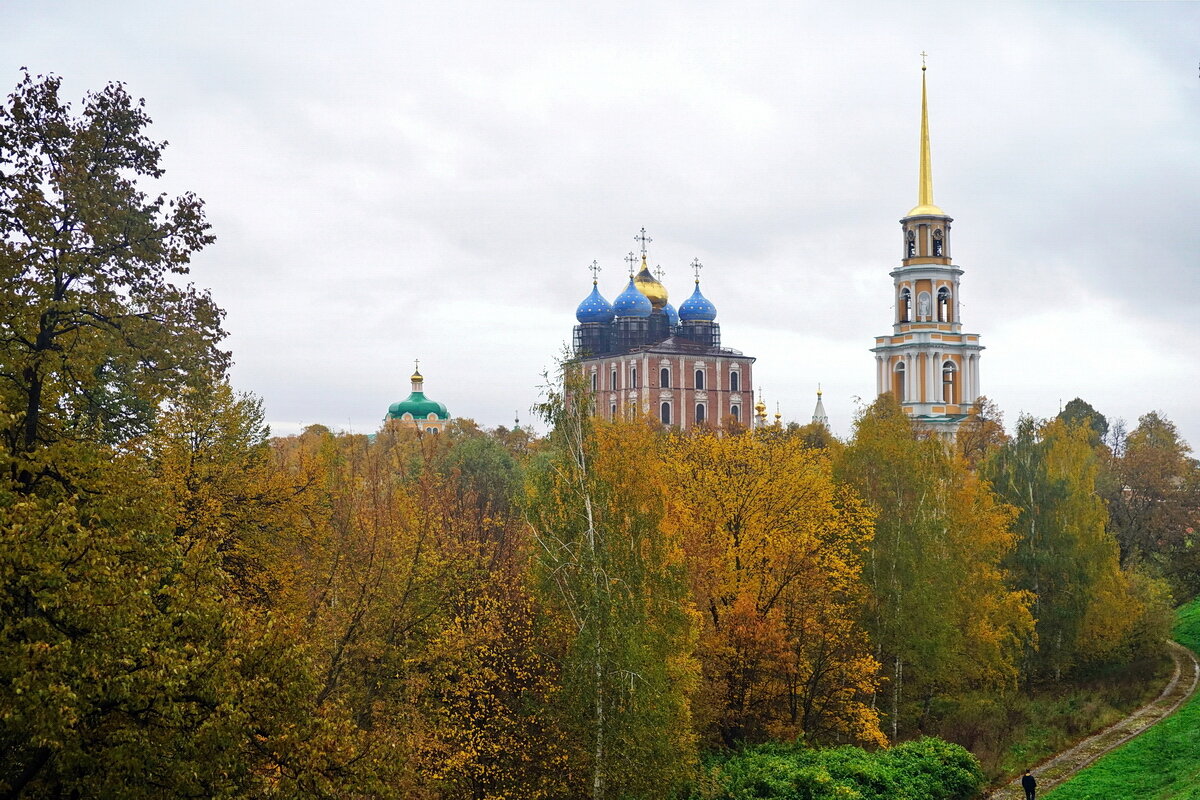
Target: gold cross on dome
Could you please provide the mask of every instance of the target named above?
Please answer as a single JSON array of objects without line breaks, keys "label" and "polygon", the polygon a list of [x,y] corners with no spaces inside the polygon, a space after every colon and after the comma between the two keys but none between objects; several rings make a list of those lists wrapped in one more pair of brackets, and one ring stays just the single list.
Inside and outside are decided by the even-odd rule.
[{"label": "gold cross on dome", "polygon": [[598,273],[603,269],[598,265],[598,261],[594,260],[588,268],[593,274],[593,283],[596,284],[598,279]]},{"label": "gold cross on dome", "polygon": [[699,283],[699,277],[700,271],[703,267],[703,265],[698,258],[694,258],[693,262],[691,262],[691,266],[693,270],[696,282]]},{"label": "gold cross on dome", "polygon": [[653,272],[656,278],[661,282],[663,277],[665,276],[665,271],[660,265],[656,265],[656,266]]}]

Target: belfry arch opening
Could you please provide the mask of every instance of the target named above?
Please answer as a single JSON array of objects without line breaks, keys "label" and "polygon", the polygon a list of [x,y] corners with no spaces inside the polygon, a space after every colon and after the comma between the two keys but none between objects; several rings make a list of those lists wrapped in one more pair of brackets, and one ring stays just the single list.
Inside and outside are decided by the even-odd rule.
[{"label": "belfry arch opening", "polygon": [[893,381],[892,390],[897,402],[904,403],[906,398],[905,393],[906,374],[904,361],[900,361],[896,365],[893,372]]},{"label": "belfry arch opening", "polygon": [[957,404],[959,401],[959,389],[958,372],[956,364],[950,360],[944,362],[942,369],[942,399],[944,403],[951,404]]},{"label": "belfry arch opening", "polygon": [[898,307],[898,322],[905,323],[911,321],[912,307],[912,294],[910,288],[904,287],[899,292],[897,307]]},{"label": "belfry arch opening", "polygon": [[951,290],[944,286],[938,289],[937,296],[937,320],[940,322],[952,322]]}]

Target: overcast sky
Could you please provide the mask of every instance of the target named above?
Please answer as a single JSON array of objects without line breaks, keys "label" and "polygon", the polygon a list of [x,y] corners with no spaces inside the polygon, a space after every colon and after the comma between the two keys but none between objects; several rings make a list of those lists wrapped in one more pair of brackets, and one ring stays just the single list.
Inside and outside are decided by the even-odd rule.
[{"label": "overcast sky", "polygon": [[902,248],[898,220],[916,202],[921,50],[927,50],[935,201],[954,218],[954,258],[961,268],[963,325],[982,336],[981,385],[1014,424],[1019,412],[1048,417],[1077,395],[1113,419],[1163,411],[1200,447],[1200,4],[723,3],[189,2],[6,1],[0,11],[0,48],[11,87],[21,68],[62,75],[68,98],[118,79],[149,103],[154,137],[167,140],[165,191],[193,190],[205,199],[217,242],[194,258],[193,276],[227,311],[236,387],[261,396],[276,434],[314,423],[373,432],[391,403],[406,396],[414,358],[420,357],[428,395],[488,426],[529,420],[542,378],[570,337],[576,304],[591,290],[587,264],[599,260],[601,290],[611,301],[620,290],[634,234],[644,225],[676,306],[691,291],[689,261],[702,259],[704,292],[717,305],[725,344],[757,357],[755,380],[786,420],[809,421],[820,381],[834,432],[847,436],[856,406],[875,393],[874,337],[892,330],[891,278]]}]

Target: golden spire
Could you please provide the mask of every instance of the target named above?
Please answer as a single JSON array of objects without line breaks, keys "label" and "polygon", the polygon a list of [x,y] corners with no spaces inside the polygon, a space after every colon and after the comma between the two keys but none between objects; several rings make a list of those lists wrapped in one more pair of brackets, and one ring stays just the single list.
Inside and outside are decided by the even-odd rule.
[{"label": "golden spire", "polygon": [[926,54],[922,51],[922,91],[921,114],[919,181],[918,205],[908,212],[906,216],[929,215],[938,215],[945,216],[945,212],[934,204],[932,184],[931,153],[929,132],[925,58]]}]

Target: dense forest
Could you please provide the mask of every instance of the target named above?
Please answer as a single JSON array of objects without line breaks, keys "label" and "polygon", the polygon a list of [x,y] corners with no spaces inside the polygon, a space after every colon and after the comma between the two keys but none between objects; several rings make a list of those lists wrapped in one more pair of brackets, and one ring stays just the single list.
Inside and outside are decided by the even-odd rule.
[{"label": "dense forest", "polygon": [[1200,560],[1195,543],[1200,471],[1172,422],[1151,411],[1130,430],[1076,399],[1053,420],[1019,419],[1009,436],[994,404],[980,402],[953,443],[922,435],[887,395],[862,409],[846,442],[817,425],[679,433],[642,418],[604,423],[575,398],[568,362],[539,406],[547,435],[457,421],[438,436],[393,421],[369,437],[311,427],[296,437],[270,438],[260,402],[230,386],[220,306],[185,280],[191,256],[213,241],[199,198],[150,195],[164,145],[148,137],[146,108],[117,83],[86,96],[78,113],[60,99],[58,78],[25,75],[0,112],[0,797],[330,797],[471,798],[973,797],[983,783],[1036,757],[1028,720],[1059,714],[1065,738],[1097,713],[1077,707],[1090,691],[1140,698],[1139,672],[1159,664],[1173,604],[1200,593]]}]

